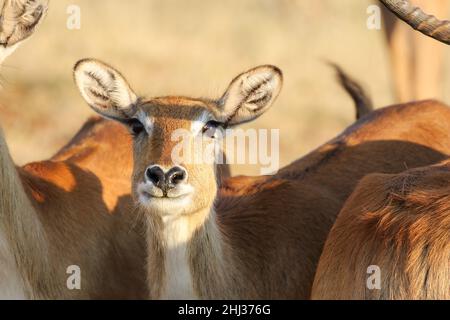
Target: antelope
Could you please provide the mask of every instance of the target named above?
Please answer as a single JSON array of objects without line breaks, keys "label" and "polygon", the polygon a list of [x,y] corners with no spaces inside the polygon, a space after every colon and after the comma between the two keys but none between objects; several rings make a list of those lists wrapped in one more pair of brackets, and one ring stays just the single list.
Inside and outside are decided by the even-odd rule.
[{"label": "antelope", "polygon": [[[450,190],[448,186],[450,179],[450,161],[448,158],[437,164],[408,170],[401,173],[393,174],[374,173],[366,176],[361,180],[345,204],[330,232],[322,253],[315,278],[312,294],[312,299],[450,299]],[[426,14],[419,8],[412,8],[406,1],[383,1],[395,14],[420,31],[442,42],[449,43],[450,22],[438,20]],[[369,278],[373,272],[379,283],[375,286]],[[431,120],[427,125],[430,130],[434,130],[435,123]],[[446,128],[449,133],[450,124],[446,123]],[[413,102],[409,105],[419,104],[421,102]],[[439,105],[439,101],[432,104]]]},{"label": "antelope", "polygon": [[[32,163],[16,168],[10,158],[4,139],[1,135],[1,211],[1,233],[5,250],[0,251],[1,270],[0,279],[0,298],[27,299],[78,299],[143,298],[147,296],[145,284],[144,253],[145,243],[139,221],[127,214],[134,207],[130,198],[130,181],[132,163],[129,155],[131,143],[128,134],[122,126],[104,120],[90,119],[70,143],[49,160]],[[81,290],[70,290],[67,286],[68,266],[79,266],[81,273]],[[116,170],[116,164],[121,164],[121,171]],[[11,280],[12,270],[18,275]],[[14,281],[10,286],[7,281]],[[16,288],[13,292],[8,288]]]},{"label": "antelope", "polygon": [[[442,84],[443,80],[444,56],[444,46],[415,32],[399,21],[386,7],[382,7],[386,34],[391,61],[397,100],[401,102],[431,98],[442,98],[443,92]],[[437,14],[447,14],[450,7],[450,2],[447,0],[414,0],[410,2],[417,5],[430,12]]]},{"label": "antelope", "polygon": [[[218,143],[220,127],[231,127],[254,120],[268,110],[280,92],[282,84],[282,73],[276,66],[264,65],[249,70],[234,78],[223,95],[218,99],[195,98],[176,96],[144,98],[137,95],[119,71],[105,63],[94,59],[82,59],[74,67],[75,82],[87,104],[100,115],[126,125],[133,134],[133,158],[132,195],[137,207],[135,214],[146,219],[148,288],[150,298],[253,299],[309,298],[316,268],[324,243],[338,213],[360,178],[371,172],[398,173],[408,168],[435,163],[445,158],[450,149],[448,136],[450,108],[433,100],[388,107],[368,113],[334,139],[272,175],[251,177],[230,177],[219,187],[216,179],[214,163],[182,161],[171,155],[177,144],[172,135],[181,128],[189,133],[184,138],[191,144],[199,143],[206,146]],[[199,148],[213,153],[212,148]]]},{"label": "antelope", "polygon": [[[0,132],[0,299],[99,298],[142,298],[148,295],[145,283],[144,254],[145,240],[136,220],[126,215],[133,206],[129,196],[132,163],[130,155],[131,145],[129,134],[119,125],[93,119],[88,121],[75,138],[51,159],[17,168],[11,158],[2,132]],[[1,61],[32,34],[47,10],[47,1],[8,1],[4,3],[1,14],[0,33],[2,44],[0,51]],[[69,275],[72,266],[80,267],[81,287],[70,291],[68,285]],[[115,170],[118,163],[122,171]]]}]

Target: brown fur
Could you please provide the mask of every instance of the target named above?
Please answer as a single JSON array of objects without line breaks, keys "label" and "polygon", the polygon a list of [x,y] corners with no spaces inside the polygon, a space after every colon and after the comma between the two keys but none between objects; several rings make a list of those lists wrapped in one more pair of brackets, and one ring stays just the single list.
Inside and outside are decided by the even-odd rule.
[{"label": "brown fur", "polygon": [[[450,162],[447,160],[437,165],[410,170],[394,175],[373,174],[366,177],[360,182],[340,213],[328,238],[319,264],[312,294],[312,299],[450,299],[450,191],[449,187],[450,175]],[[380,266],[381,288],[369,290],[366,285],[366,281],[369,276],[366,271],[369,265]]]},{"label": "brown fur", "polygon": [[[17,265],[25,282],[28,283],[28,298],[141,298],[146,297],[144,263],[144,255],[143,230],[137,229],[138,224],[132,214],[133,208],[130,196],[131,156],[129,133],[121,125],[105,120],[91,119],[70,143],[50,160],[31,164],[15,170],[5,143],[2,137],[1,162],[2,174],[1,178],[2,194],[1,220],[7,233]],[[71,265],[80,265],[82,275],[81,290],[68,290],[66,286],[67,277],[66,268]]]}]

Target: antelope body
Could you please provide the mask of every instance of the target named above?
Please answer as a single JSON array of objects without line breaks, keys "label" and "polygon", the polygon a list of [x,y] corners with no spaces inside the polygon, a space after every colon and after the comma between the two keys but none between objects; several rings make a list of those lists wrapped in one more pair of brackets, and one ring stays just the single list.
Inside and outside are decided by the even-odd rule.
[{"label": "antelope body", "polygon": [[[450,299],[450,220],[449,159],[428,167],[408,170],[394,175],[378,174],[370,174],[360,182],[341,211],[330,233],[321,256],[314,282],[312,299]],[[420,8],[414,8],[406,1],[387,0],[382,2],[400,18],[418,30],[444,43],[450,43],[450,21],[440,21],[434,17],[426,14]],[[373,266],[377,267],[379,286],[375,288],[367,285],[369,275],[367,269]],[[427,124],[430,131],[435,129],[435,122],[431,121]],[[433,102],[435,106],[441,103]]]},{"label": "antelope body", "polygon": [[[450,299],[450,191],[448,186],[450,181],[450,164],[448,160],[433,166],[409,170],[395,175],[377,174],[368,175],[360,182],[340,213],[329,235],[321,257],[314,283],[312,298],[317,299]],[[371,274],[367,271],[371,265],[379,268],[380,285],[377,289],[366,284]]]},{"label": "antelope body", "polygon": [[[71,142],[54,157],[46,161],[29,164],[23,167],[16,167],[11,158],[3,134],[0,129],[0,299],[129,298],[141,298],[147,296],[144,267],[144,254],[145,242],[137,220],[128,214],[133,208],[130,196],[130,181],[132,162],[130,155],[131,145],[128,133],[122,126],[102,120],[94,119],[88,122]],[[4,60],[17,46],[31,35],[47,10],[47,1],[33,0],[6,0],[2,9],[0,25],[0,61]],[[73,265],[79,268],[80,288],[73,288],[68,285]],[[115,170],[119,163],[121,170]]]},{"label": "antelope body", "polygon": [[280,91],[282,79],[281,72],[274,66],[263,66],[252,69],[236,77],[221,98],[216,100],[179,97],[139,98],[118,71],[100,61],[85,59],[75,65],[76,83],[89,106],[102,115],[127,124],[134,135],[134,166],[132,182],[132,192],[140,212],[147,221],[148,284],[151,298],[221,298],[266,299],[309,298],[316,266],[325,240],[338,212],[360,178],[371,172],[393,173],[442,160],[450,150],[448,135],[450,112],[447,106],[431,101],[394,106],[375,111],[363,117],[334,139],[271,176],[229,178],[219,189],[215,176],[213,164],[181,162],[173,158],[172,152],[176,145],[172,133],[181,128],[190,133],[188,143],[214,144],[216,137],[214,133],[218,126],[233,126],[256,118],[268,109]]},{"label": "antelope body", "polygon": [[[107,121],[94,119],[88,122],[73,141],[54,157],[47,161],[32,163],[22,167],[14,167],[2,135],[0,139],[1,171],[0,233],[2,242],[0,254],[1,265],[9,266],[0,275],[0,294],[2,298],[64,299],[69,298],[142,298],[146,296],[144,265],[144,240],[138,222],[128,214],[132,209],[129,178],[131,174],[130,142],[126,129]],[[72,264],[81,268],[81,290],[69,290],[67,270]],[[121,163],[121,171],[116,170],[116,163]]]}]

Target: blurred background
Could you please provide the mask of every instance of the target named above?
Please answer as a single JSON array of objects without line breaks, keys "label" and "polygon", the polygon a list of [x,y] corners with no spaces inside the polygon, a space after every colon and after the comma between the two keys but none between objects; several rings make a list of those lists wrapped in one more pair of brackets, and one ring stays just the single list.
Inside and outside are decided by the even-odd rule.
[{"label": "blurred background", "polygon": [[[245,126],[253,128],[280,128],[280,161],[284,165],[317,147],[337,134],[354,121],[355,112],[351,98],[338,86],[333,70],[324,62],[328,60],[338,63],[350,74],[361,82],[378,108],[395,102],[389,55],[383,30],[368,30],[366,23],[368,16],[366,10],[373,2],[369,0],[192,0],[188,1],[174,0],[51,0],[48,15],[34,36],[13,54],[5,63],[1,70],[0,119],[12,155],[17,164],[43,159],[52,155],[71,138],[87,118],[93,114],[81,98],[73,83],[71,70],[76,61],[85,57],[99,58],[113,65],[123,73],[137,92],[149,96],[173,94],[196,96],[219,97],[236,74],[259,64],[275,64],[283,70],[285,79],[283,90],[273,108],[258,120]],[[78,5],[81,9],[81,30],[71,30],[66,27],[68,5]],[[232,172],[258,174],[258,167],[235,166]],[[444,75],[443,86],[448,85],[449,78]],[[450,55],[449,49],[444,57],[447,62]],[[446,63],[443,70],[449,71],[450,65]],[[448,102],[450,97],[446,92],[443,97]]]}]

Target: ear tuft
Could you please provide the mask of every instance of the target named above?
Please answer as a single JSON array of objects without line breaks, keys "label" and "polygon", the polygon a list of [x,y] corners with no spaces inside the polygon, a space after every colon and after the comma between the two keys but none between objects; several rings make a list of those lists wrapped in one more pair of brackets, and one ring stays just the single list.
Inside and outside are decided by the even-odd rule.
[{"label": "ear tuft", "polygon": [[229,125],[234,125],[254,120],[268,110],[280,92],[282,85],[282,73],[280,69],[274,66],[268,65],[264,65],[252,69],[239,75],[233,80],[225,93],[219,101],[220,110],[223,117],[222,121],[226,122]]},{"label": "ear tuft", "polygon": [[74,67],[74,78],[81,94],[91,108],[100,114],[106,117],[118,120],[123,120],[129,118],[130,114],[134,112],[138,102],[138,98],[122,75],[116,70],[110,66],[100,61],[92,59],[83,59],[76,63]]}]

